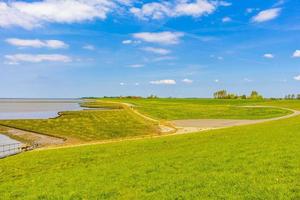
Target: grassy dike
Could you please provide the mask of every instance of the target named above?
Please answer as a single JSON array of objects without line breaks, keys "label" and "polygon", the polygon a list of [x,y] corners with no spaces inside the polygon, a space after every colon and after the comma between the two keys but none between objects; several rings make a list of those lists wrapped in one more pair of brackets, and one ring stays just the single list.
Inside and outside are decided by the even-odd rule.
[{"label": "grassy dike", "polygon": [[91,102],[84,105],[93,108],[103,107],[106,108],[111,108],[111,110],[91,110],[75,111],[61,112],[59,117],[53,119],[33,120],[0,120],[0,124],[6,126],[34,132],[52,136],[55,136],[78,141],[85,142],[114,139],[146,135],[159,134],[159,128],[157,123],[143,118],[133,113],[130,109],[119,104],[105,103],[99,103]]},{"label": "grassy dike", "polygon": [[[299,124],[300,116],[258,124],[228,128],[197,133],[131,141],[54,149],[37,150],[0,160],[0,199],[127,199],[295,199],[300,199],[300,128]],[[81,138],[85,141],[92,141],[104,138],[111,138],[114,130],[120,130],[112,137],[122,137],[134,133],[140,133],[144,130],[148,131],[149,121],[139,131],[140,121],[145,119],[130,112],[123,115],[119,112],[131,110],[119,109],[117,110],[68,112],[64,115],[56,119],[44,120],[22,120],[13,121],[15,127],[18,121],[20,126],[24,128],[24,121],[28,121],[27,127],[33,126],[40,131],[42,125],[55,134]],[[212,106],[206,117],[213,116],[224,117],[224,113],[220,112],[219,107],[233,106],[238,107],[249,105],[259,105],[278,106],[300,110],[300,102],[294,101],[237,101],[193,100],[187,99],[181,100],[160,100],[156,106],[151,101],[139,103],[135,100],[130,103],[127,99],[121,101],[134,104],[136,109],[140,111],[149,102],[154,111],[166,106],[166,113],[173,113],[172,109],[167,109],[169,103],[175,109],[182,111],[182,116],[186,116],[193,111],[195,104],[201,107]],[[290,112],[285,110],[274,108],[276,110],[264,115],[262,110],[256,117],[266,118],[279,112]],[[103,100],[91,103],[94,108],[103,104]],[[231,114],[240,113],[239,118],[246,115],[242,112],[233,112]],[[156,130],[156,124],[151,121],[150,125]],[[186,102],[192,105],[184,106]],[[144,114],[151,115],[150,111]],[[204,115],[199,112],[198,116]],[[177,107],[173,106],[174,101]],[[114,122],[115,126],[110,126]]]},{"label": "grassy dike", "polygon": [[191,134],[135,141],[127,141],[119,143],[29,152],[5,159],[0,161],[0,194],[3,199],[300,199],[300,193],[300,130],[299,123],[300,117],[254,125],[230,128]]}]

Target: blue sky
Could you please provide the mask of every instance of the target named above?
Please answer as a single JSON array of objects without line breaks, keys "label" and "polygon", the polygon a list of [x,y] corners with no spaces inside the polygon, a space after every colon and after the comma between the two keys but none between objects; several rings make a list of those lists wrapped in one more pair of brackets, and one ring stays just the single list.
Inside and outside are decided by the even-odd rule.
[{"label": "blue sky", "polygon": [[300,2],[295,0],[244,1],[232,0],[225,1],[215,0],[177,0],[171,1],[147,0],[79,0],[69,1],[55,0],[33,1],[18,0],[20,1],[0,1],[0,97],[67,97],[129,95],[139,95],[146,96],[152,94],[168,97],[211,97],[213,92],[219,89],[226,89],[231,92],[241,94],[256,90],[268,97],[280,97],[290,93],[300,93]]}]

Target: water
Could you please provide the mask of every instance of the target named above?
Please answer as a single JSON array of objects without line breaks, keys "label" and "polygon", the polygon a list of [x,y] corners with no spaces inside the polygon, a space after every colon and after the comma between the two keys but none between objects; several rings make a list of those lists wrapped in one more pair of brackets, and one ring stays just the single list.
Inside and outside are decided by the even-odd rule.
[{"label": "water", "polygon": [[58,116],[58,112],[65,111],[77,111],[85,109],[80,107],[79,103],[83,101],[76,99],[0,99],[0,120],[11,119],[44,119],[53,118]]},{"label": "water", "polygon": [[7,157],[5,156],[13,155],[20,152],[21,151],[21,147],[22,143],[16,140],[12,139],[5,135],[0,134],[0,158]]},{"label": "water", "polygon": [[[0,99],[0,120],[21,119],[44,119],[53,118],[59,116],[57,112],[66,111],[78,111],[86,108],[80,107],[81,99]],[[22,144],[18,141],[10,138],[0,133],[0,158],[1,158],[21,152],[21,146]]]}]

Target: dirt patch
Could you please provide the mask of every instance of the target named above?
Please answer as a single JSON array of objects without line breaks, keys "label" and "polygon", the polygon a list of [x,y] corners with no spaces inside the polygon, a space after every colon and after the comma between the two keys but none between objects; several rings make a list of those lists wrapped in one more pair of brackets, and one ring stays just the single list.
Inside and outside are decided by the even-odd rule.
[{"label": "dirt patch", "polygon": [[7,133],[9,135],[15,138],[19,138],[22,140],[27,141],[25,142],[31,145],[35,144],[37,147],[53,146],[57,145],[61,145],[65,143],[65,140],[61,138],[58,138],[40,134],[26,131],[21,130],[12,128],[8,128]]}]

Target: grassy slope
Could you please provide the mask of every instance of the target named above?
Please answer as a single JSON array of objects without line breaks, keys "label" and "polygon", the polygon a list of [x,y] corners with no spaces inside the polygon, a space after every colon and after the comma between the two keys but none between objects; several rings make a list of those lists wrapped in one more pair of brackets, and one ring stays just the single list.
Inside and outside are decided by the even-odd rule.
[{"label": "grassy slope", "polygon": [[35,151],[8,158],[0,161],[0,193],[4,199],[126,199],[235,199],[300,199],[300,127],[299,123],[300,117],[248,126],[230,128],[199,133],[161,138],[101,145],[97,145],[64,149]]},{"label": "grassy slope", "polygon": [[[121,109],[120,104],[110,103],[111,99],[105,101],[88,102],[84,105],[94,108],[101,107],[117,108],[113,110],[103,111],[94,111],[90,110],[86,111],[63,112],[61,117],[55,119],[41,120],[12,120],[0,121],[0,124],[35,132],[68,138],[77,139],[84,141],[90,141],[128,137],[142,135],[146,135],[158,133],[158,128],[155,123],[144,119],[131,112],[130,109]],[[290,111],[274,108],[246,108],[241,106],[246,105],[250,105],[258,101],[222,100],[188,99],[159,99],[149,100],[145,99],[141,100],[123,99],[121,101],[131,103],[137,105],[136,109],[145,114],[154,117],[162,119],[184,119],[213,118],[236,119],[259,119],[275,117],[285,115],[290,113]],[[112,99],[119,102],[119,99]]]},{"label": "grassy slope", "polygon": [[127,137],[141,135],[146,135],[158,133],[158,128],[155,123],[144,119],[136,115],[127,109],[122,109],[120,110],[115,110],[99,111],[95,110],[63,112],[61,117],[45,120],[14,120],[0,121],[0,124],[36,132],[68,138],[75,138],[84,141],[90,141],[106,139],[111,139],[123,137]]},{"label": "grassy slope", "polygon": [[169,120],[182,119],[263,119],[277,117],[292,113],[289,111],[276,108],[246,108],[241,106],[261,104],[266,102],[260,100],[256,101],[250,100],[223,100],[201,99],[101,99],[104,101],[108,101],[125,102],[130,103],[136,106],[135,108],[140,112],[158,119],[165,119]]}]

